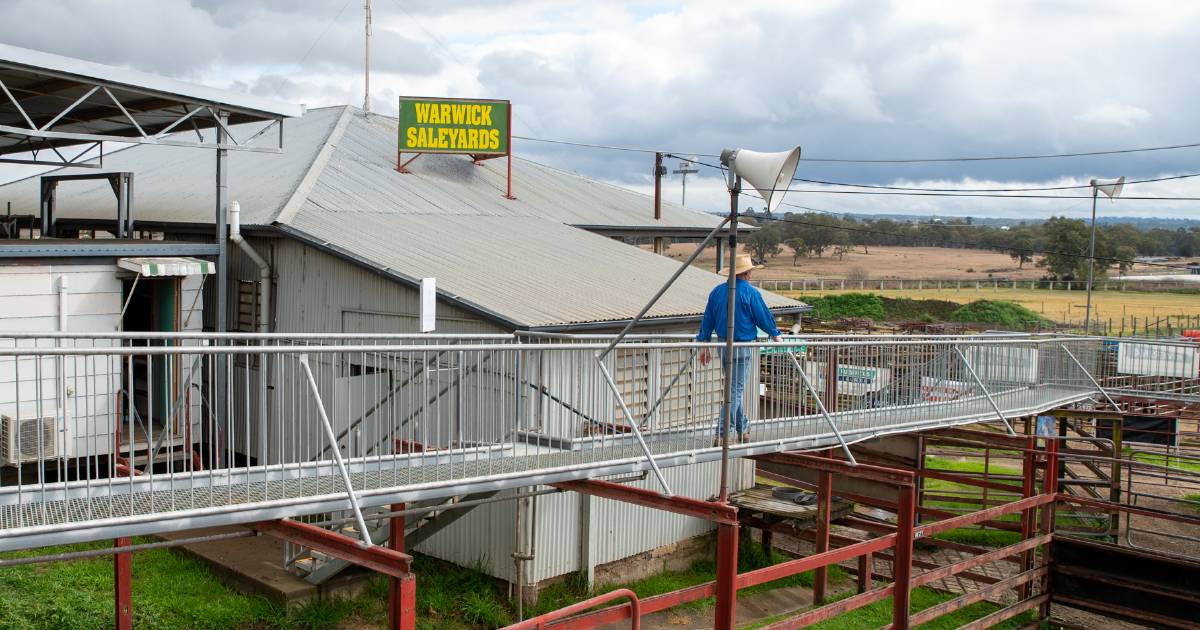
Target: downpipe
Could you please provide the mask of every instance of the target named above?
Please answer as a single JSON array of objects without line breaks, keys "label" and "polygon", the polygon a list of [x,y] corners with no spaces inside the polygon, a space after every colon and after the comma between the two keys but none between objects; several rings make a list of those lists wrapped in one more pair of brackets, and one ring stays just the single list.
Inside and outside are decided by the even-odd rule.
[{"label": "downpipe", "polygon": [[[243,237],[240,230],[240,204],[237,200],[229,203],[228,220],[229,240],[238,246],[257,267],[259,272],[259,307],[257,328],[259,333],[268,333],[270,328],[271,296],[271,268],[267,262]],[[262,386],[259,398],[259,465],[267,465],[267,429],[268,419],[267,399],[270,389],[268,375],[269,371],[266,354],[261,354],[259,360],[260,379]]]}]

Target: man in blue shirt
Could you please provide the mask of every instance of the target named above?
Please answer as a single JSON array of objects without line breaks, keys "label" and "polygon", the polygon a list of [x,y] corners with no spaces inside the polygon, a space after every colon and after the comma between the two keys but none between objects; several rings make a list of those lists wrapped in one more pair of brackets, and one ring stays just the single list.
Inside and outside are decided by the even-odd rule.
[{"label": "man in blue shirt", "polygon": [[[735,259],[736,299],[734,325],[734,342],[752,342],[757,339],[759,328],[767,333],[774,341],[778,341],[781,336],[774,319],[759,291],[748,282],[752,271],[757,268],[748,254],[741,254]],[[748,419],[744,412],[742,401],[751,360],[751,348],[734,348],[732,367],[733,380],[731,396],[734,415],[734,426],[742,443],[749,440]],[[713,289],[708,298],[696,341],[709,342],[715,330],[720,341],[725,341],[728,312],[728,286],[723,283]],[[727,407],[722,403],[720,419],[716,430],[718,440],[724,436]],[[711,352],[706,348],[701,350],[699,359],[703,366],[711,360]],[[722,347],[721,358],[724,367],[725,351]],[[726,267],[719,274],[726,275],[730,271]]]}]

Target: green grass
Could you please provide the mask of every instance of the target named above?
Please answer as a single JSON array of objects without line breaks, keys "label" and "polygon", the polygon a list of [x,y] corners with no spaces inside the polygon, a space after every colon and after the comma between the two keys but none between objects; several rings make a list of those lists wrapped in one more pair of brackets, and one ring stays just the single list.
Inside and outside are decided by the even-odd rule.
[{"label": "green grass", "polygon": [[1028,308],[1014,302],[1003,300],[978,300],[962,306],[949,314],[948,320],[954,322],[996,325],[1011,329],[1024,330],[1029,324],[1041,324],[1050,323],[1047,319]]},{"label": "green grass", "polygon": [[498,582],[480,570],[461,567],[419,554],[414,554],[413,572],[416,576],[416,603],[417,617],[425,627],[453,629],[473,627],[477,624],[492,627],[507,625],[513,622],[510,605],[505,594],[498,588]]},{"label": "green grass", "polygon": [[1195,494],[1188,494],[1183,497],[1185,500],[1194,502],[1186,506],[1196,512],[1200,513],[1200,492]]},{"label": "green grass", "polygon": [[[892,598],[882,600],[807,627],[820,630],[857,630],[861,628],[876,628],[890,624],[892,620]],[[985,616],[1000,609],[997,604],[986,602],[979,602],[950,613],[918,627],[929,630],[953,629]],[[916,588],[911,593],[910,611],[914,613],[955,598],[956,595],[943,593],[925,588]],[[1032,614],[1028,612],[993,627],[1002,630],[1023,627],[1033,620]],[[763,627],[795,615],[796,613],[787,614],[761,620],[742,627],[746,630]],[[835,598],[839,600],[851,595],[847,593]]]},{"label": "green grass", "polygon": [[[703,559],[695,562],[686,570],[676,571],[664,571],[649,577],[629,583],[598,585],[588,592],[581,577],[575,576],[550,586],[543,590],[528,616],[532,616],[555,610],[589,597],[619,588],[629,588],[642,599],[714,581],[716,573],[715,560]],[[744,543],[739,546],[738,572],[742,573],[791,560],[791,557],[773,550],[769,558],[758,543]],[[739,590],[739,597],[773,589],[796,586],[812,587],[814,578],[812,572],[807,572],[748,588]],[[837,566],[830,566],[828,573],[829,584],[838,584],[849,580],[846,572]],[[700,609],[713,605],[713,598],[707,598],[683,605],[681,609]]]},{"label": "green grass", "polygon": [[881,299],[888,321],[920,321],[929,323],[946,321],[951,313],[959,308],[960,304],[947,300],[899,298],[882,297]]},{"label": "green grass", "polygon": [[[134,553],[132,563],[133,584],[132,595],[134,626],[140,629],[219,629],[245,627],[291,628],[316,627],[302,625],[302,618],[288,616],[265,599],[239,594],[223,586],[201,562],[161,549]],[[0,628],[7,630],[29,630],[45,628],[86,629],[110,626],[113,618],[113,562],[110,556],[95,559],[11,567],[0,571]],[[108,542],[1,554],[8,558],[108,547]]]},{"label": "green grass", "polygon": [[866,293],[844,293],[835,295],[815,296],[806,296],[799,298],[812,306],[817,317],[823,320],[830,320],[849,317],[856,318],[868,318],[879,322],[886,318],[883,302],[879,296]]},{"label": "green grass", "polygon": [[1124,448],[1125,453],[1128,457],[1132,452],[1132,458],[1136,461],[1186,471],[1200,473],[1200,461],[1196,461],[1195,457],[1183,458],[1177,456],[1142,452],[1133,453],[1132,448]]}]

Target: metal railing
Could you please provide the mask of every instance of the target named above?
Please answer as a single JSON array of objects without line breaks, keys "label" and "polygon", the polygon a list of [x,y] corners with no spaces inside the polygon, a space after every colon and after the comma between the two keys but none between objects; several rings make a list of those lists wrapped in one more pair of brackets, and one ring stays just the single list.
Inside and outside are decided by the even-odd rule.
[{"label": "metal railing", "polygon": [[[611,338],[489,335],[233,335],[116,333],[0,336],[0,472],[0,550],[346,510],[358,516],[368,507],[709,461],[722,457],[714,442],[723,397],[720,360],[700,361],[701,349],[719,347],[672,336],[629,336],[598,361]],[[1159,343],[1149,350],[1097,338],[985,335],[973,337],[812,337],[740,345],[752,355],[744,397],[750,431],[729,449],[733,457],[835,446],[887,434],[1020,416],[1102,396],[1097,388],[1200,399],[1200,385],[1193,371],[1195,345]]]}]

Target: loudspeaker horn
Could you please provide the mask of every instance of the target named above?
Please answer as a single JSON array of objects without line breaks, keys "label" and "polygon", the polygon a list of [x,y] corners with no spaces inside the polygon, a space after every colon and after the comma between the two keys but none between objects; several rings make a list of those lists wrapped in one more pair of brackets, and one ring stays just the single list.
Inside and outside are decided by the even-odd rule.
[{"label": "loudspeaker horn", "polygon": [[774,211],[782,201],[797,169],[802,148],[798,146],[790,150],[767,153],[741,149],[725,149],[721,155],[721,161],[729,170],[729,185],[732,190],[735,176],[739,176],[756,189],[766,202],[768,211]]},{"label": "loudspeaker horn", "polygon": [[1093,179],[1089,182],[1095,189],[1105,194],[1108,198],[1112,199],[1120,196],[1126,178],[1122,176],[1116,180],[1102,185],[1099,180]]}]

